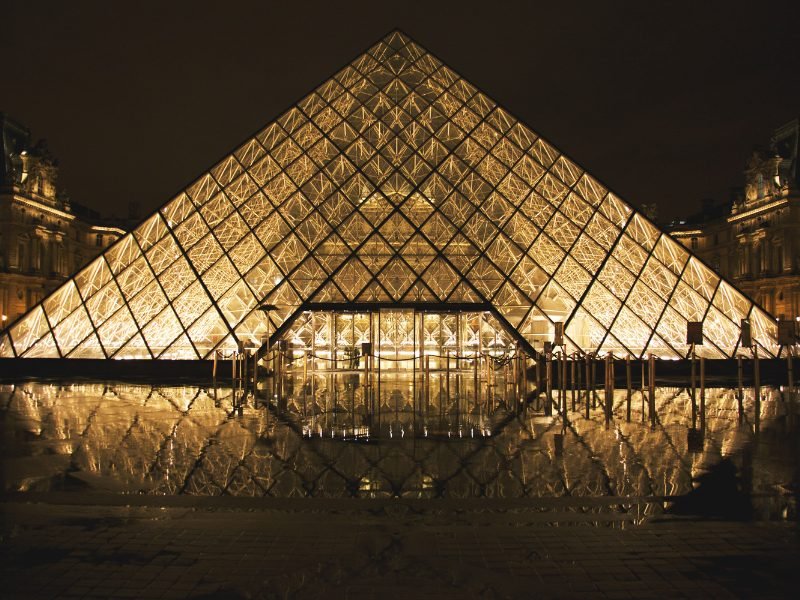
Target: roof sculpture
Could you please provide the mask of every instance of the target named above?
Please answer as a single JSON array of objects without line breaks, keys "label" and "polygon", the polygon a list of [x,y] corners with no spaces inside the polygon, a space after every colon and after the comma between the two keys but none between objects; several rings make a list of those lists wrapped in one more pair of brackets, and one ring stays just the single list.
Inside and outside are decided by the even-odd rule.
[{"label": "roof sculpture", "polygon": [[[669,359],[687,355],[686,321],[704,321],[704,344],[697,353],[710,357],[731,357],[739,350],[740,321],[750,319],[754,341],[768,356],[777,353],[775,320],[575,163],[406,36],[394,31],[253,136],[8,328],[0,338],[0,355],[18,357],[208,359],[216,349],[234,349],[240,341],[252,345],[312,303],[332,305],[432,303],[490,305],[519,339],[532,343],[551,337],[555,322],[563,322],[567,349],[638,356],[652,353]],[[275,306],[269,313],[258,309],[264,302]]]}]

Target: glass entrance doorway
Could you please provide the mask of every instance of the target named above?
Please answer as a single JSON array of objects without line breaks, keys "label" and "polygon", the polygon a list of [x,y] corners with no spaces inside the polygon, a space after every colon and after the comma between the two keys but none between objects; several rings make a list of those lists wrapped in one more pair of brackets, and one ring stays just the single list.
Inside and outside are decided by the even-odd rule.
[{"label": "glass entrance doorway", "polygon": [[510,410],[519,405],[526,392],[524,377],[526,357],[490,312],[436,312],[413,309],[386,308],[368,312],[309,311],[301,315],[284,335],[274,354],[278,401],[286,410],[299,416],[307,434],[346,437],[429,435],[486,435],[491,429],[488,423],[497,410]]}]

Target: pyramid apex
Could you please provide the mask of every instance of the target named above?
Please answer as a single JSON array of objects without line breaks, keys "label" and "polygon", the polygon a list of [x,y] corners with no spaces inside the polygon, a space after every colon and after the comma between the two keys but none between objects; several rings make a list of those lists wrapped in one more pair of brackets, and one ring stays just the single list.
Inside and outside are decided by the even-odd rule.
[{"label": "pyramid apex", "polygon": [[382,38],[382,41],[394,49],[399,49],[412,41],[408,35],[399,28],[395,28]]}]

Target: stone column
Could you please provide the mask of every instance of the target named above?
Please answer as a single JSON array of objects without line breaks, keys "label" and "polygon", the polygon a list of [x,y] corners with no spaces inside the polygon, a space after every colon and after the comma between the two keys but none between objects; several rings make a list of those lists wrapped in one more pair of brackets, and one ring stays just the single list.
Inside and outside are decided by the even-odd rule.
[{"label": "stone column", "polygon": [[745,242],[744,247],[744,258],[742,275],[746,276],[751,274],[751,256],[752,252],[750,244]]}]

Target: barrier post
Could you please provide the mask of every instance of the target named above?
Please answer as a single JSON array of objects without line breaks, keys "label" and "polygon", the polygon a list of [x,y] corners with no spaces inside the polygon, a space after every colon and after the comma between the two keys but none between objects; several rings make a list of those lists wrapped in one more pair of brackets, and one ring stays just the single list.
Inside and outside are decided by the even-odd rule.
[{"label": "barrier post", "polygon": [[626,355],[626,385],[627,389],[626,400],[626,421],[629,422],[631,421],[631,411],[632,389],[632,376],[630,355]]},{"label": "barrier post", "polygon": [[701,430],[705,432],[705,419],[706,415],[705,406],[705,357],[700,357],[700,422]]},{"label": "barrier post", "polygon": [[655,395],[655,387],[656,375],[655,370],[656,368],[655,357],[652,353],[649,357],[649,410],[651,427],[655,428],[656,420]]}]

